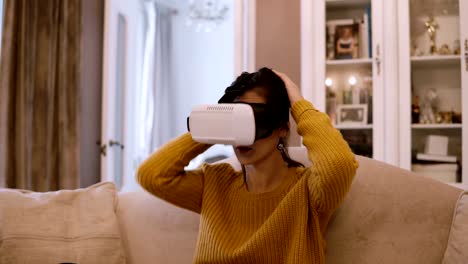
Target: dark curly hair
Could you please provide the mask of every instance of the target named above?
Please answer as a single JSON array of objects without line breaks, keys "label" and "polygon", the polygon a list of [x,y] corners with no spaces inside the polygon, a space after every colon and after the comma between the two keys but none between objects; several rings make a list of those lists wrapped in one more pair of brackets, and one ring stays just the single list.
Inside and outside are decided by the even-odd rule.
[{"label": "dark curly hair", "polygon": [[[226,88],[225,93],[219,100],[218,103],[233,103],[236,99],[247,91],[254,90],[261,96],[265,98],[267,105],[271,106],[270,109],[274,113],[275,119],[270,121],[275,123],[271,124],[272,129],[284,128],[289,131],[289,109],[291,107],[284,81],[275,73],[269,68],[264,67],[256,72],[249,73],[244,71],[230,86]],[[303,164],[293,160],[289,156],[286,146],[287,142],[282,137],[278,143],[278,148],[284,160],[288,163],[288,167],[303,167]],[[280,145],[284,146],[283,149]]]}]

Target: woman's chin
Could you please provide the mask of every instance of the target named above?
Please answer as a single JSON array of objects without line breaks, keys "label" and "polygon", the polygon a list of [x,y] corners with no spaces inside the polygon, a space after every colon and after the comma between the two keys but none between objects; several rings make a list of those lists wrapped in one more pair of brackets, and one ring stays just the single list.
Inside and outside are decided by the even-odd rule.
[{"label": "woman's chin", "polygon": [[245,165],[250,165],[252,163],[251,159],[247,158],[248,157],[244,157],[240,155],[239,156],[236,152],[237,161],[238,160],[240,164]]},{"label": "woman's chin", "polygon": [[236,150],[235,154],[237,158],[240,163],[240,164],[245,165],[249,165],[253,164],[255,160],[254,159],[253,155],[249,155],[238,153]]},{"label": "woman's chin", "polygon": [[246,166],[248,165],[252,165],[253,163],[252,161],[245,159],[239,159],[239,163],[242,165]]}]

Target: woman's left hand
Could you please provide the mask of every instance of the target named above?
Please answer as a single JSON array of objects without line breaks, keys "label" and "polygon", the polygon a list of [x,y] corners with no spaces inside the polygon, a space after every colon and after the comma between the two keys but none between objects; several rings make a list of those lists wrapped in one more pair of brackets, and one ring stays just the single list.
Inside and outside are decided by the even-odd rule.
[{"label": "woman's left hand", "polygon": [[291,106],[295,104],[294,103],[304,98],[303,97],[301,94],[300,90],[296,84],[285,74],[276,70],[273,69],[273,73],[274,72],[284,81],[288,95]]}]

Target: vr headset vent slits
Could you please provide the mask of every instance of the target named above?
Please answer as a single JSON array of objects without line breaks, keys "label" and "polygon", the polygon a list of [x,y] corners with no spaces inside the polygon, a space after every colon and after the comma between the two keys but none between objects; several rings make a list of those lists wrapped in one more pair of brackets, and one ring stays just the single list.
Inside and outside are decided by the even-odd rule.
[{"label": "vr headset vent slits", "polygon": [[257,140],[270,136],[275,129],[281,126],[284,121],[272,107],[266,104],[256,103],[237,102],[228,104],[200,105],[193,107],[191,114],[187,119],[187,126],[194,140],[202,143],[213,144],[226,144],[240,146],[247,146],[252,144]]}]

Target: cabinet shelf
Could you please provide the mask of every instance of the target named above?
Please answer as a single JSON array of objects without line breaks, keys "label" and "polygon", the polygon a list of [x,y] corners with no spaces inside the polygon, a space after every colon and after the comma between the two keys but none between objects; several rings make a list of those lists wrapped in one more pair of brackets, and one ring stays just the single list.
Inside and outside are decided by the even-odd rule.
[{"label": "cabinet shelf", "polygon": [[367,5],[371,3],[371,0],[326,0],[326,3],[327,7],[338,8],[343,8],[357,6],[362,6]]},{"label": "cabinet shelf", "polygon": [[410,126],[414,129],[460,129],[462,128],[462,124],[413,124]]},{"label": "cabinet shelf", "polygon": [[373,128],[373,126],[372,124],[362,125],[355,125],[343,124],[341,125],[335,125],[335,129],[336,128],[340,130],[369,130]]},{"label": "cabinet shelf", "polygon": [[460,63],[460,59],[461,59],[460,55],[436,55],[432,56],[412,56],[411,58],[411,62],[412,66],[445,66],[450,65],[455,66]]},{"label": "cabinet shelf", "polygon": [[354,59],[334,60],[327,60],[326,63],[327,66],[346,66],[350,65],[357,66],[371,66],[372,64],[372,59],[370,58],[362,58],[360,59]]}]

